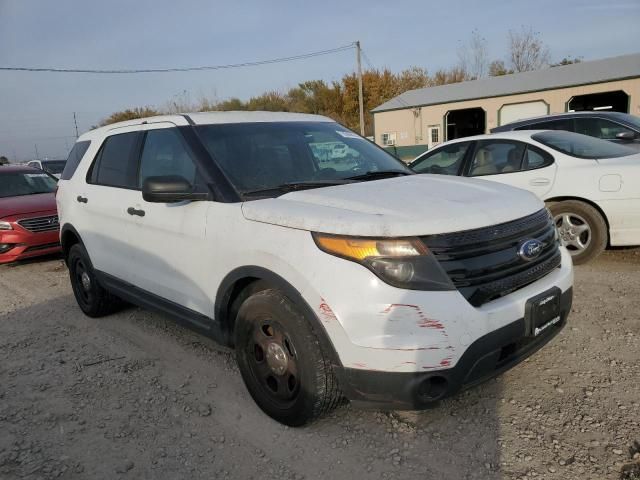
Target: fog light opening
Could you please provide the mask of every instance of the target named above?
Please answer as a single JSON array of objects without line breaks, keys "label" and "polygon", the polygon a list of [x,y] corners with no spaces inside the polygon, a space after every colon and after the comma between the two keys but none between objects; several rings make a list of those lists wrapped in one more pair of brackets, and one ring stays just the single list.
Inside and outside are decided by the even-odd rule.
[{"label": "fog light opening", "polygon": [[419,389],[419,395],[422,400],[427,401],[434,401],[443,397],[448,389],[448,381],[444,376],[435,375],[437,376],[432,376],[421,382]]},{"label": "fog light opening", "polygon": [[15,244],[0,243],[0,254],[7,252],[13,248],[14,248]]}]

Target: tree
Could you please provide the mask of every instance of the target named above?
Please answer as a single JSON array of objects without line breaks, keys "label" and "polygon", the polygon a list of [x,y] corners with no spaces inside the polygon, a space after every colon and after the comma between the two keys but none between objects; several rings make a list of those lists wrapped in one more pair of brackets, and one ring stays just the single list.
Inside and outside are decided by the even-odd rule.
[{"label": "tree", "polygon": [[509,30],[509,58],[511,68],[516,72],[522,72],[540,69],[546,66],[550,63],[550,54],[549,49],[540,38],[539,32],[535,32],[532,28],[523,26],[519,32]]},{"label": "tree", "polygon": [[5,156],[0,156],[0,165],[5,165],[9,164],[9,161],[7,157]]},{"label": "tree", "polygon": [[158,115],[162,112],[150,107],[137,107],[132,109],[125,109],[127,110],[112,113],[110,116],[100,122],[100,126],[104,126],[109,124],[132,119],[142,118],[150,116]]},{"label": "tree", "polygon": [[513,70],[507,69],[503,60],[495,60],[490,63],[489,68],[489,76],[493,77],[505,75],[514,73]]},{"label": "tree", "polygon": [[466,73],[467,79],[478,79],[487,76],[488,64],[487,42],[485,38],[481,36],[478,30],[474,29],[468,42],[463,44],[458,50],[458,57],[459,61],[458,66],[461,71]]},{"label": "tree", "polygon": [[558,62],[554,63],[550,65],[551,67],[562,66],[573,64],[581,63],[582,59],[582,57],[564,57],[563,59]]}]

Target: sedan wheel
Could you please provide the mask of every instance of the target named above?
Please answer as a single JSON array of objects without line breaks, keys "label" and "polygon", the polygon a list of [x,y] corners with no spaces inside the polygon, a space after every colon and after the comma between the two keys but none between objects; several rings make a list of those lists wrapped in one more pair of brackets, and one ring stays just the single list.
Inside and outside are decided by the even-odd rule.
[{"label": "sedan wheel", "polygon": [[590,244],[592,235],[590,226],[584,218],[574,213],[564,213],[553,217],[561,240],[570,253],[574,255],[584,252]]},{"label": "sedan wheel", "polygon": [[568,200],[559,202],[553,202],[548,205],[553,217],[561,241],[571,255],[574,264],[579,264],[587,262],[598,256],[606,248],[608,239],[608,226],[603,216],[594,206],[578,200]]}]

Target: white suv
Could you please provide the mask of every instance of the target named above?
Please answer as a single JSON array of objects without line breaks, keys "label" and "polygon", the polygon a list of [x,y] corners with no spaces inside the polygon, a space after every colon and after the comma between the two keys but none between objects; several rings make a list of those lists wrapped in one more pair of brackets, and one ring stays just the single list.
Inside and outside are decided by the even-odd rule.
[{"label": "white suv", "polygon": [[[497,375],[533,353],[558,333],[565,324],[572,300],[572,263],[542,202],[531,193],[489,181],[415,174],[382,149],[327,118],[300,114],[253,112],[215,112],[155,117],[110,125],[81,135],[72,152],[57,192],[62,242],[74,293],[81,309],[89,316],[104,316],[126,301],[165,312],[235,349],[241,374],[252,397],[267,414],[288,425],[300,425],[329,410],[343,397],[362,405],[398,409],[423,409],[458,391]],[[325,167],[316,153],[327,142],[342,143],[358,153],[358,162]]]}]

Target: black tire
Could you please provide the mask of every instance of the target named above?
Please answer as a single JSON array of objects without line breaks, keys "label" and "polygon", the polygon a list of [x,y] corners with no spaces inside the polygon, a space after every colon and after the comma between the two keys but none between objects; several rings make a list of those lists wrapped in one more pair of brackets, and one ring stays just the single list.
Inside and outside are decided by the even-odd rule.
[{"label": "black tire", "polygon": [[237,362],[245,384],[253,399],[266,414],[278,421],[289,426],[300,426],[327,413],[337,405],[341,397],[328,355],[323,350],[318,339],[304,315],[300,313],[293,303],[277,290],[267,289],[254,294],[244,301],[238,313],[235,326],[235,342]]},{"label": "black tire", "polygon": [[[606,248],[608,241],[608,230],[606,222],[598,210],[589,204],[575,200],[568,200],[550,204],[549,208],[559,229],[560,236],[572,257],[573,263],[577,265],[585,263],[593,259],[602,253]],[[574,224],[581,226],[582,221],[588,227],[588,231],[574,235],[572,239],[570,232],[562,233],[563,218],[571,217],[575,218]],[[574,242],[577,237],[581,243],[587,245],[583,248],[579,248],[572,244],[566,242]]]},{"label": "black tire", "polygon": [[[75,244],[71,248],[67,257],[67,261],[72,289],[77,302],[81,310],[89,317],[101,317],[114,312],[122,307],[123,303],[119,298],[108,292],[101,286],[97,280],[90,258],[83,245],[79,244]],[[85,281],[83,284],[84,274],[86,274]]]}]

